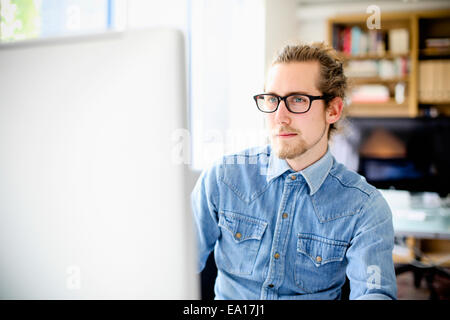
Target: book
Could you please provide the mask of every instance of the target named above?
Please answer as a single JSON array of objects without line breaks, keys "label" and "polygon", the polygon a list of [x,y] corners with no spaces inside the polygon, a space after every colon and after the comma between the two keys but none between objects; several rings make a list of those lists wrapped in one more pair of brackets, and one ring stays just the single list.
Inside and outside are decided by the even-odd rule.
[{"label": "book", "polygon": [[376,54],[377,52],[377,31],[374,30],[370,30],[368,34],[368,53],[371,54]]},{"label": "book", "polygon": [[359,78],[364,77],[377,77],[378,75],[378,64],[376,60],[350,60],[344,70],[346,76],[349,77]]},{"label": "book", "polygon": [[427,48],[450,48],[450,38],[427,38],[429,39],[425,39],[425,44]]},{"label": "book", "polygon": [[361,29],[357,26],[355,26],[351,28],[351,54],[356,56],[357,55],[361,54],[360,47]]},{"label": "book", "polygon": [[354,89],[351,94],[351,99],[352,103],[379,103],[388,102],[390,98],[389,90],[386,86],[378,84],[374,84],[370,85],[362,85]]},{"label": "book", "polygon": [[368,53],[368,36],[366,32],[361,32],[359,40],[359,53],[362,55],[364,55]]},{"label": "book", "polygon": [[388,43],[390,50],[391,54],[407,54],[409,51],[409,33],[408,29],[402,28],[398,28],[400,29],[390,29],[388,32]]},{"label": "book", "polygon": [[425,60],[419,62],[419,80],[418,84],[419,100],[423,103],[429,103],[450,102],[450,60]]},{"label": "book", "polygon": [[450,60],[445,60],[443,69],[442,71],[444,75],[444,93],[443,97],[444,101],[449,102],[450,100]]},{"label": "book", "polygon": [[343,52],[349,55],[351,54],[351,28],[346,28],[344,29],[343,46]]}]

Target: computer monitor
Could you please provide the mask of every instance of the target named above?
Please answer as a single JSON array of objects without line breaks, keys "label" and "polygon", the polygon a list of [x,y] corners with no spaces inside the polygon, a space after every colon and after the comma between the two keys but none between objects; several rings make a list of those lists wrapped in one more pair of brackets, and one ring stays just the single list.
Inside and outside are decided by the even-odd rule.
[{"label": "computer monitor", "polygon": [[184,42],[182,33],[174,29],[132,31],[54,40],[39,40],[0,46],[0,299],[194,299],[198,297],[194,245],[187,192],[184,186],[185,169],[183,164],[174,160],[173,132],[186,127],[186,91]]},{"label": "computer monitor", "polygon": [[419,117],[417,118],[351,118],[349,122],[354,136],[358,136],[358,145],[354,148],[355,156],[359,158],[358,171],[372,184],[379,188],[405,190],[412,192],[435,192],[444,197],[450,193],[450,172],[449,168],[450,158],[450,150],[447,145],[450,138],[450,119],[446,117],[439,117],[433,118]]}]

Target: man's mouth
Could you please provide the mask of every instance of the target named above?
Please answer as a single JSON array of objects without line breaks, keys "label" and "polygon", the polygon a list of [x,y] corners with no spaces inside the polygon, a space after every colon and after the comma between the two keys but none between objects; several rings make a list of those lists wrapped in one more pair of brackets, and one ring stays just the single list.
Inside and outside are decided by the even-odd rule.
[{"label": "man's mouth", "polygon": [[298,134],[294,133],[282,132],[283,133],[279,133],[276,135],[280,138],[288,138],[296,136]]}]

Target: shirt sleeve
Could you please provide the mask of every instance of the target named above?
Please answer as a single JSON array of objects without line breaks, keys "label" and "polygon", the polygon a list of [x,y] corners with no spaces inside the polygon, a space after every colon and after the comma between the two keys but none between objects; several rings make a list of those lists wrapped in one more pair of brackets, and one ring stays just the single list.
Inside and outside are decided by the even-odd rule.
[{"label": "shirt sleeve", "polygon": [[220,235],[220,231],[218,224],[217,200],[219,195],[218,192],[217,180],[218,176],[217,174],[218,168],[214,166],[207,170],[203,171],[194,188],[191,194],[191,205],[193,213],[195,225],[198,251],[198,272],[201,272],[205,266],[208,257],[210,253],[214,248],[216,242]]},{"label": "shirt sleeve", "polygon": [[378,190],[370,196],[360,213],[360,217],[356,226],[354,235],[346,254],[348,262],[347,269],[347,276],[350,282],[350,299],[370,300],[393,299],[397,299],[397,289],[395,272],[392,254],[394,243],[394,233],[392,221],[392,213],[387,203]]}]

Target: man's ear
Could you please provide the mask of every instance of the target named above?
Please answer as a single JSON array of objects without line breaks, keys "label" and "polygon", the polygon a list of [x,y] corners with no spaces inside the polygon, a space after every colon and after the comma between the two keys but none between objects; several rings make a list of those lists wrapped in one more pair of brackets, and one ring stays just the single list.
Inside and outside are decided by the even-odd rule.
[{"label": "man's ear", "polygon": [[331,124],[337,122],[340,118],[342,114],[343,108],[343,102],[342,98],[338,97],[335,97],[329,102],[328,107],[326,110],[326,119],[327,123]]}]

